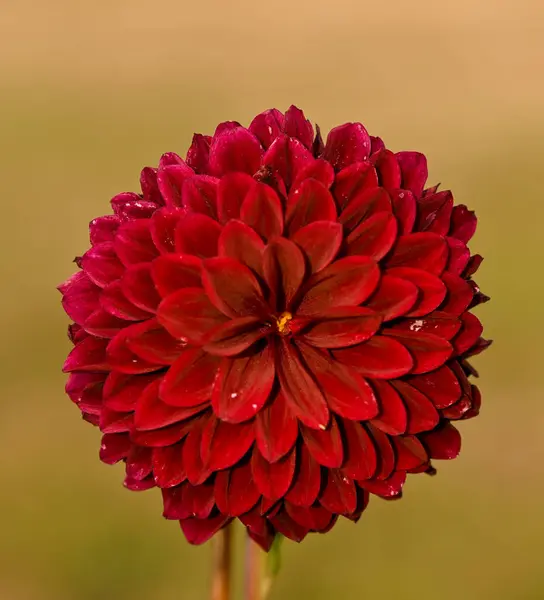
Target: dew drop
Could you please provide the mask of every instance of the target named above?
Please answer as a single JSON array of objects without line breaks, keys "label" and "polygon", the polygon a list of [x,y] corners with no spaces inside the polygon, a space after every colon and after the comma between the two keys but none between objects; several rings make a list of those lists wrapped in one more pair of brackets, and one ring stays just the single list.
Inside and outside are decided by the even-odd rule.
[{"label": "dew drop", "polygon": [[237,398],[238,394],[239,393],[234,392],[232,393],[231,394],[231,398],[233,399]]},{"label": "dew drop", "polygon": [[413,331],[417,332],[421,330],[424,324],[424,322],[425,321],[417,319],[419,320],[415,320],[410,326],[409,328],[412,332]]},{"label": "dew drop", "polygon": [[257,410],[257,406],[258,406],[255,402],[253,405],[252,403],[252,408],[253,410]]},{"label": "dew drop", "polygon": [[326,425],[320,424],[319,427],[319,429],[324,430],[326,430],[327,426],[326,428]]}]

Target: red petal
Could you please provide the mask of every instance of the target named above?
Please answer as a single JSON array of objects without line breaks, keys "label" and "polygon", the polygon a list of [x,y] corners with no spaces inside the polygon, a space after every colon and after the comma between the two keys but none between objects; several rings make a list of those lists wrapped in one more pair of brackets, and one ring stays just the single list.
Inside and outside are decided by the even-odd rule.
[{"label": "red petal", "polygon": [[275,462],[292,449],[298,437],[298,421],[289,408],[283,395],[280,391],[257,415],[256,422],[256,438],[257,446],[265,460],[271,463]]},{"label": "red petal", "polygon": [[245,464],[236,466],[230,469],[222,471],[217,473],[215,481],[214,492],[215,501],[219,510],[223,513],[233,517],[237,517],[251,510],[257,503],[261,496],[259,491],[256,486],[252,476],[251,464],[248,462]]},{"label": "red petal", "polygon": [[114,433],[129,432],[133,426],[133,413],[119,413],[104,407],[100,414],[98,426],[103,433]]},{"label": "red petal", "polygon": [[293,188],[297,188],[305,179],[311,178],[316,180],[323,184],[327,189],[330,188],[334,181],[335,177],[334,171],[330,164],[325,159],[318,159],[307,163],[298,173],[296,179],[293,183]]},{"label": "red petal", "polygon": [[365,187],[353,196],[339,216],[339,222],[343,224],[347,232],[352,232],[365,222],[366,220],[379,213],[384,212],[392,214],[392,208],[390,196],[384,188],[378,187]]},{"label": "red petal", "polygon": [[421,198],[418,204],[418,216],[415,228],[419,231],[431,231],[445,236],[448,232],[450,227],[450,221],[453,204],[453,197],[450,191],[443,191],[432,194],[428,194]]},{"label": "red petal", "polygon": [[130,335],[126,338],[126,342],[129,349],[140,358],[147,361],[161,365],[171,365],[178,357],[188,344],[184,341],[173,338],[155,319],[150,319],[142,323],[132,326]]},{"label": "red petal", "polygon": [[218,188],[217,206],[219,221],[224,224],[233,219],[239,219],[241,206],[249,191],[254,186],[255,180],[251,176],[244,173],[229,173],[220,180]]},{"label": "red petal", "polygon": [[130,266],[126,271],[121,281],[122,289],[124,294],[132,304],[141,309],[151,312],[155,312],[161,299],[156,289],[152,276],[150,263],[144,263]]},{"label": "red petal", "polygon": [[[382,480],[389,477],[395,467],[396,457],[388,435],[371,425],[367,425],[367,430],[371,437],[377,450],[378,466],[378,471],[375,476],[378,479]],[[366,482],[358,482],[361,484],[366,484]]]},{"label": "red petal", "polygon": [[409,379],[409,383],[427,396],[433,403],[437,409],[443,409],[456,403],[461,398],[461,386],[459,380],[455,374],[448,366],[445,365],[430,373],[419,375]]},{"label": "red petal", "polygon": [[190,518],[207,519],[214,508],[214,486],[212,482],[208,482],[194,486],[190,482],[186,482],[174,489],[162,490],[164,506],[164,511],[163,516],[168,519],[185,519]]},{"label": "red petal", "polygon": [[407,410],[408,419],[407,432],[411,434],[419,433],[433,429],[438,424],[440,416],[434,406],[428,398],[414,387],[403,381],[394,381],[393,385],[402,398]]},{"label": "red petal", "polygon": [[418,468],[422,465],[428,463],[429,458],[424,447],[416,436],[407,435],[409,436],[400,436],[392,438],[397,457],[397,470],[406,470],[406,471]]},{"label": "red petal", "polygon": [[393,330],[404,331],[408,331],[425,334],[432,334],[448,340],[454,337],[461,328],[461,321],[456,317],[447,313],[435,311],[424,317],[408,319],[404,319],[393,325]]},{"label": "red petal", "polygon": [[360,161],[364,161],[369,157],[370,151],[370,138],[365,128],[359,123],[348,123],[334,128],[328,134],[323,157],[331,163],[336,170],[340,170],[352,164]]},{"label": "red petal", "polygon": [[204,427],[214,418],[210,414],[196,420],[183,445],[182,456],[182,463],[190,483],[196,486],[204,482],[211,475],[211,470],[204,464],[201,449]]},{"label": "red petal", "polygon": [[[140,178],[140,183],[143,195],[145,201],[150,201],[159,204],[163,204],[164,201],[158,188],[157,179],[157,170],[150,167],[146,167],[141,171]],[[138,199],[140,197],[135,194]]]},{"label": "red petal", "polygon": [[427,165],[427,160],[423,154],[416,152],[398,152],[396,157],[400,167],[402,175],[402,188],[412,191],[417,198],[422,194],[428,174]]},{"label": "red petal", "polygon": [[271,298],[268,302],[279,312],[288,309],[304,278],[305,272],[304,257],[296,244],[284,238],[276,238],[266,246],[263,256],[263,267],[265,280],[271,293]]},{"label": "red petal", "polygon": [[289,235],[293,235],[301,228],[315,221],[336,221],[336,208],[334,200],[331,194],[325,186],[320,182],[314,179],[306,179],[297,187],[292,189],[288,198],[286,210],[286,223],[289,231]]},{"label": "red petal", "polygon": [[204,290],[200,288],[184,288],[167,296],[160,304],[157,313],[157,319],[167,330],[174,337],[200,345],[206,342],[209,332],[221,325],[227,320],[223,314],[217,310],[210,301]]},{"label": "red petal", "polygon": [[382,319],[377,313],[365,307],[336,307],[324,313],[321,317],[315,316],[310,326],[303,331],[302,338],[313,346],[324,348],[338,348],[355,345],[367,340],[377,332],[381,324]]},{"label": "red petal", "polygon": [[375,380],[372,382],[378,399],[379,411],[378,416],[372,420],[372,424],[377,428],[387,434],[394,435],[399,435],[405,433],[408,425],[408,417],[406,408],[400,396],[394,388],[386,381]]},{"label": "red petal", "polygon": [[314,315],[337,306],[357,305],[363,302],[375,289],[379,281],[380,271],[375,261],[371,258],[359,256],[350,256],[336,261],[312,277],[309,282],[307,290],[303,297],[297,312],[298,316]]},{"label": "red petal", "polygon": [[391,213],[381,212],[374,215],[363,222],[347,237],[347,243],[346,254],[351,255],[358,255],[369,256],[378,261],[387,254],[395,242],[397,233],[397,222],[395,217]]},{"label": "red petal", "polygon": [[184,407],[198,406],[210,400],[213,386],[220,359],[206,353],[199,349],[185,350],[172,366],[166,373],[160,391],[160,396],[163,401],[173,406]]},{"label": "red petal", "polygon": [[230,220],[224,227],[218,242],[218,250],[219,256],[232,258],[244,265],[250,268],[256,273],[262,275],[262,256],[265,246],[259,235],[250,227],[241,221],[235,220]]},{"label": "red petal", "polygon": [[342,363],[354,367],[364,376],[381,379],[389,379],[399,377],[409,372],[413,366],[413,360],[409,351],[400,343],[388,337],[380,335],[376,335],[365,343],[349,348],[336,350],[332,352],[336,359]]},{"label": "red petal", "polygon": [[393,211],[399,222],[399,232],[403,234],[409,234],[413,229],[416,217],[417,209],[417,204],[413,194],[409,191],[400,189],[398,190],[389,190]]},{"label": "red petal", "polygon": [[390,477],[381,481],[373,480],[358,482],[366,490],[371,493],[387,499],[390,499],[400,495],[406,479],[406,474],[403,470],[395,473]]},{"label": "red petal", "polygon": [[[130,435],[132,442],[139,445],[150,447],[166,447],[176,443],[188,434],[193,425],[193,421],[189,420],[175,423],[169,426],[155,430],[145,431],[141,431],[134,429],[131,430]],[[186,413],[190,412],[188,408]]]},{"label": "red petal", "polygon": [[389,275],[383,275],[376,290],[366,305],[369,308],[380,315],[384,321],[388,321],[404,315],[412,308],[418,297],[418,288],[412,283],[403,279]]},{"label": "red petal", "polygon": [[136,446],[133,445],[126,460],[126,474],[129,479],[140,480],[140,481],[144,479],[151,473],[152,467],[152,452],[150,449]]},{"label": "red petal", "polygon": [[425,315],[436,309],[444,299],[446,292],[446,288],[443,282],[436,276],[421,269],[406,267],[399,267],[386,270],[389,275],[407,280],[416,286],[419,291],[419,297],[412,309],[406,316],[420,316]]},{"label": "red petal", "polygon": [[319,501],[322,506],[333,513],[340,514],[351,514],[357,509],[357,492],[353,480],[349,478],[337,469],[331,469],[327,471],[327,481],[324,490],[320,496]]},{"label": "red petal", "polygon": [[422,434],[420,438],[427,449],[431,458],[445,460],[453,459],[457,457],[460,451],[461,445],[461,437],[457,429],[448,423],[444,423],[438,428],[432,432]]},{"label": "red petal", "polygon": [[191,145],[187,153],[186,160],[187,164],[197,173],[207,173],[208,169],[210,144],[212,139],[210,136],[206,136],[199,134],[194,134]]},{"label": "red petal", "polygon": [[184,163],[179,165],[165,165],[158,169],[157,176],[157,182],[158,186],[167,206],[174,207],[178,207],[182,206],[182,187],[185,180],[190,177],[194,176],[194,171]]},{"label": "red petal", "polygon": [[385,331],[389,336],[393,336],[407,348],[414,358],[414,366],[412,370],[413,375],[431,371],[443,365],[452,353],[452,346],[444,339],[432,334],[421,333],[410,331],[390,330]]},{"label": "red petal", "polygon": [[215,135],[210,148],[209,163],[210,172],[214,175],[221,176],[231,172],[242,172],[252,175],[259,169],[261,160],[262,150],[259,141],[253,134],[243,127],[236,127],[231,129],[222,131],[219,135]]},{"label": "red petal", "polygon": [[296,451],[294,449],[288,454],[274,463],[269,463],[261,454],[257,447],[255,447],[252,454],[251,463],[252,474],[257,488],[262,495],[274,501],[284,496],[288,490],[292,482],[295,469],[296,459]]},{"label": "red petal", "polygon": [[[452,237],[445,237],[449,247],[449,257],[447,265],[447,271],[456,275],[461,275],[464,271],[470,259],[470,252],[465,243]],[[467,277],[466,272],[464,277]]]},{"label": "red petal", "polygon": [[175,244],[176,252],[190,254],[202,258],[207,258],[217,255],[218,243],[218,239],[221,232],[221,226],[214,220],[208,216],[196,213],[189,213],[180,220],[176,228],[175,235]]},{"label": "red petal", "polygon": [[311,428],[318,429],[326,427],[329,421],[329,411],[324,398],[319,388],[303,365],[298,349],[288,341],[281,339],[281,346],[277,348],[276,366],[279,382],[287,403],[290,408],[300,421]]},{"label": "red petal", "polygon": [[135,307],[126,297],[122,290],[122,285],[121,281],[117,280],[107,286],[103,291],[100,297],[100,305],[109,313],[119,318],[134,321],[139,321],[150,317],[151,313],[142,309]]},{"label": "red petal", "polygon": [[465,205],[458,205],[454,207],[452,212],[451,227],[449,235],[465,243],[469,241],[475,233],[477,224],[477,219],[473,211],[468,210]]},{"label": "red petal", "polygon": [[289,539],[298,543],[302,541],[308,533],[308,529],[300,525],[295,521],[284,511],[281,511],[274,516],[269,518],[269,520],[273,527],[281,534]]},{"label": "red petal", "polygon": [[234,424],[221,421],[214,417],[211,417],[203,431],[200,452],[205,465],[206,465],[213,471],[218,471],[230,467],[239,461],[248,451],[253,444],[255,438],[254,423],[250,422],[238,424]]},{"label": "red petal", "polygon": [[261,236],[266,239],[282,234],[283,229],[283,213],[281,203],[279,198],[275,191],[269,186],[263,183],[258,182],[254,182],[243,202],[240,211],[240,219],[256,231]]},{"label": "red petal", "polygon": [[184,165],[185,161],[181,157],[175,153],[171,152],[167,152],[162,155],[159,162],[159,167],[162,167],[170,165]]},{"label": "red petal", "polygon": [[216,328],[210,335],[205,346],[206,351],[217,356],[231,356],[239,354],[250,347],[257,341],[270,333],[270,329],[262,325],[261,319],[254,317],[243,317],[233,319]]},{"label": "red petal", "polygon": [[62,304],[65,311],[70,318],[77,323],[81,324],[97,309],[100,296],[100,288],[93,283],[85,273],[80,271],[73,275],[63,284],[59,288],[63,295]]},{"label": "red petal", "polygon": [[302,248],[307,258],[313,273],[320,271],[332,262],[339,250],[342,242],[343,233],[341,224],[330,221],[316,221],[298,230],[292,238],[292,241]]},{"label": "red petal", "polygon": [[467,312],[461,316],[462,326],[461,330],[453,341],[453,346],[457,355],[460,355],[464,353],[474,346],[480,337],[483,331],[483,327],[477,317],[472,314]]},{"label": "red petal", "polygon": [[216,307],[226,315],[232,317],[267,315],[268,309],[264,301],[259,283],[251,271],[234,259],[223,257],[207,259],[203,264],[202,282],[210,300]]},{"label": "red petal", "polygon": [[115,252],[123,264],[127,266],[152,260],[158,255],[158,251],[152,239],[151,235],[149,219],[141,219],[128,222],[122,224],[117,231],[114,242]]},{"label": "red petal", "polygon": [[287,135],[300,141],[309,149],[312,147],[314,136],[313,128],[309,120],[305,118],[303,111],[292,105],[285,114],[284,121],[283,132]]},{"label": "red petal", "polygon": [[268,400],[272,387],[275,373],[273,355],[270,346],[266,345],[263,350],[252,355],[239,358],[226,358],[222,359],[213,391],[212,402],[215,414],[224,421],[235,423],[242,422],[255,416]]},{"label": "red petal", "polygon": [[336,419],[337,418],[331,417],[328,427],[324,429],[314,429],[301,425],[301,433],[305,444],[311,454],[318,463],[326,467],[336,468],[341,466],[344,458],[342,438]]},{"label": "red petal", "polygon": [[156,211],[151,217],[150,228],[152,238],[155,245],[162,254],[170,253],[175,251],[175,233],[178,223],[186,214],[182,208],[162,208]]},{"label": "red petal", "polygon": [[189,178],[184,182],[182,190],[182,200],[184,208],[189,212],[200,213],[208,216],[215,220],[217,219],[217,190],[219,181],[217,178],[206,175],[198,175]]},{"label": "red petal", "polygon": [[162,204],[162,197],[157,203],[144,200],[136,194],[132,193],[121,193],[112,198],[110,203],[114,213],[122,222],[131,221],[137,219],[147,219],[151,217],[155,210],[159,208],[158,204]]},{"label": "red petal", "polygon": [[384,148],[371,156],[371,161],[377,171],[380,183],[384,187],[388,189],[393,189],[400,188],[402,179],[401,172],[398,161],[394,153]]},{"label": "red petal", "polygon": [[107,243],[98,244],[87,251],[81,260],[81,265],[86,274],[93,283],[102,288],[120,278],[124,271],[124,267],[117,257],[112,243],[106,242]]},{"label": "red petal", "polygon": [[112,369],[106,354],[106,349],[109,340],[89,337],[84,339],[76,345],[74,347],[67,358],[62,369],[64,373],[76,371],[108,371]]},{"label": "red petal", "polygon": [[320,531],[326,529],[329,525],[333,516],[330,511],[320,506],[315,506],[302,507],[291,504],[287,502],[285,505],[285,509],[288,515],[301,526],[314,531]]},{"label": "red petal", "polygon": [[204,520],[192,518],[180,520],[180,526],[188,542],[194,545],[200,545],[206,542],[221,529],[229,524],[230,518],[221,514]]},{"label": "red petal", "polygon": [[448,258],[448,246],[444,239],[436,234],[428,232],[419,232],[401,236],[387,262],[387,267],[411,267],[420,269],[436,275],[440,275],[444,269]]},{"label": "red petal", "polygon": [[152,458],[154,479],[156,484],[162,488],[170,488],[176,486],[185,481],[187,477],[185,471],[182,458],[183,442],[179,442],[171,446],[154,448]]},{"label": "red petal", "polygon": [[376,449],[372,441],[365,428],[360,424],[353,421],[346,420],[342,422],[344,446],[345,446],[344,459],[342,470],[348,477],[359,480],[367,479],[371,477],[375,474],[377,466],[377,456]]},{"label": "red petal", "polygon": [[189,255],[183,255],[167,254],[154,260],[151,264],[151,273],[153,280],[155,286],[161,296],[165,297],[183,288],[196,288],[201,286],[201,267],[202,263],[199,258]]},{"label": "red petal", "polygon": [[141,431],[150,431],[162,428],[183,421],[204,410],[207,406],[203,405],[184,407],[173,407],[163,402],[159,397],[160,391],[161,380],[157,379],[148,385],[140,395],[137,401],[134,420],[136,430]]},{"label": "red petal", "polygon": [[114,464],[127,457],[131,447],[131,443],[128,434],[124,433],[103,434],[100,450],[100,460],[107,464]]},{"label": "red petal", "polygon": [[353,197],[367,189],[378,187],[378,179],[375,168],[368,162],[360,162],[349,166],[338,173],[336,177],[333,192],[340,209],[344,209]]},{"label": "red petal", "polygon": [[471,285],[466,281],[460,277],[449,273],[443,273],[442,278],[447,288],[447,294],[444,302],[440,307],[441,311],[457,316],[461,315],[470,305],[474,296],[474,291]]},{"label": "red petal", "polygon": [[270,167],[273,174],[277,174],[285,183],[288,189],[296,178],[301,169],[314,160],[311,154],[300,141],[282,134],[276,138],[264,155],[262,161],[262,165]]},{"label": "red petal", "polygon": [[297,453],[298,464],[295,478],[292,486],[284,498],[292,504],[298,506],[311,506],[315,501],[318,495],[321,485],[321,468],[318,462],[313,458],[305,444],[301,444]]},{"label": "red petal", "polygon": [[259,139],[264,148],[268,148],[281,132],[283,128],[284,120],[283,114],[278,109],[269,109],[256,116],[251,123],[248,129],[252,133]]},{"label": "red petal", "polygon": [[99,217],[92,220],[89,225],[90,235],[90,241],[93,246],[105,242],[112,242],[115,238],[115,233],[117,230],[121,221],[119,217],[115,215],[106,215],[108,216]]},{"label": "red petal", "polygon": [[347,419],[356,420],[365,420],[373,417],[377,414],[378,408],[373,392],[366,380],[353,369],[333,360],[329,355],[311,348],[306,345],[300,344],[302,354],[308,369],[319,385],[331,410]]},{"label": "red petal", "polygon": [[157,379],[157,375],[129,375],[116,372],[110,372],[106,379],[103,390],[104,406],[114,411],[121,412],[130,412],[134,410],[137,401],[144,389],[151,383]]}]

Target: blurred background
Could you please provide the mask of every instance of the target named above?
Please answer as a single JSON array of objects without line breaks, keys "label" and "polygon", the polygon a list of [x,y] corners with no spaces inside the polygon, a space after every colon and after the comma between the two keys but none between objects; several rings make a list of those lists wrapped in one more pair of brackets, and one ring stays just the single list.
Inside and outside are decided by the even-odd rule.
[{"label": "blurred background", "polygon": [[271,599],[395,599],[531,600],[544,598],[543,537],[544,411],[542,374],[544,313],[542,164],[544,153],[544,5],[540,0],[368,1],[356,0],[199,1],[95,0],[91,3],[65,0],[0,0],[0,170],[2,174],[0,401],[0,597],[4,600],[198,600],[206,598],[210,547],[189,548],[175,522],[163,521],[158,491],[136,494],[122,489],[122,467],[107,467],[98,461],[99,432],[80,420],[77,410],[64,395],[61,366],[69,348],[57,285],[75,270],[70,260],[88,248],[87,222],[109,211],[108,200],[119,191],[137,190],[140,167],[156,164],[164,151],[186,152],[193,132],[212,133],[218,121],[237,120],[246,125],[262,109],[298,104],[325,132],[336,124],[358,119],[393,150],[420,150],[429,156],[431,182],[440,182],[477,213],[481,224],[470,248],[487,257],[476,280],[493,301],[477,309],[495,346],[476,361],[485,402],[480,418],[461,424],[464,447],[458,461],[439,465],[438,478],[411,477],[401,502],[373,501],[358,526],[344,521],[326,536],[310,536],[302,545],[284,544],[284,565]]}]

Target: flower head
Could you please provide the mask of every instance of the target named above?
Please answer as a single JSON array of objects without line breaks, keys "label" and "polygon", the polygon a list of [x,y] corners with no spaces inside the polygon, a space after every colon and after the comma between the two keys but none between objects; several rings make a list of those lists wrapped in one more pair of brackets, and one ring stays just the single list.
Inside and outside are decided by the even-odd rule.
[{"label": "flower head", "polygon": [[165,518],[178,520],[189,542],[203,543],[233,518],[239,518],[255,540],[268,550],[276,532],[300,542],[310,531],[328,532],[340,515],[358,521],[372,494],[385,498],[399,498],[407,473],[435,473],[431,459],[454,459],[460,450],[460,435],[451,422],[477,415],[481,396],[468,377],[476,374],[466,359],[487,347],[479,320],[469,310],[487,299],[471,279],[483,258],[470,254],[466,245],[476,229],[476,216],[463,205],[454,205],[452,192],[426,188],[427,166],[424,155],[414,152],[391,153],[358,122],[335,127],[324,142],[300,110],[293,106],[284,114],[274,109],[258,115],[247,129],[234,122],[221,123],[212,137],[195,134],[185,160],[173,153],[163,154],[157,169],[145,168],[141,175],[142,194],[122,193],[112,199],[113,214],[92,220],[90,227],[91,248],[76,262],[81,269],[60,287],[65,311],[74,322],[68,331],[74,346],[63,368],[70,374],[66,391],[88,420],[103,431],[100,457],[105,463],[125,462],[127,489],[162,488]]}]

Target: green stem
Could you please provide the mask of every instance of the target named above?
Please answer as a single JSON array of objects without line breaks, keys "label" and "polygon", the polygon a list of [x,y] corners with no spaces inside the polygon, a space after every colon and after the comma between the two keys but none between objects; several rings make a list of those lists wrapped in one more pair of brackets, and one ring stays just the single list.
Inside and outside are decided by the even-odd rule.
[{"label": "green stem", "polygon": [[215,536],[213,542],[213,564],[212,579],[211,600],[229,600],[230,596],[232,563],[232,554],[231,550],[232,544],[232,526],[229,525],[218,532]]}]

